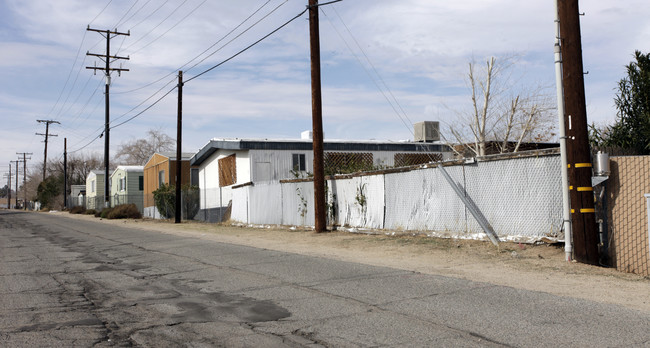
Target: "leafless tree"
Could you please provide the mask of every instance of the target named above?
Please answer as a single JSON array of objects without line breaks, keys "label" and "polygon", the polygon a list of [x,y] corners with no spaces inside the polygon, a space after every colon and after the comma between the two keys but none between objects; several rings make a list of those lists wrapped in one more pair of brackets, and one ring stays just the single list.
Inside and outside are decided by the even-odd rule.
[{"label": "leafless tree", "polygon": [[[472,101],[470,112],[455,112],[461,121],[448,126],[456,142],[461,144],[475,156],[485,156],[488,142],[493,142],[500,153],[518,151],[522,142],[541,141],[549,141],[554,135],[553,101],[543,87],[539,87],[522,89],[511,83],[510,70],[513,64],[509,59],[499,62],[492,56],[481,69],[473,62],[469,63],[469,71],[467,79]],[[482,76],[477,76],[477,69]]]},{"label": "leafless tree", "polygon": [[121,144],[115,159],[120,165],[144,165],[147,160],[156,152],[161,152],[172,151],[175,147],[175,140],[166,134],[160,129],[150,129],[147,133],[147,137],[145,138],[132,140]]}]

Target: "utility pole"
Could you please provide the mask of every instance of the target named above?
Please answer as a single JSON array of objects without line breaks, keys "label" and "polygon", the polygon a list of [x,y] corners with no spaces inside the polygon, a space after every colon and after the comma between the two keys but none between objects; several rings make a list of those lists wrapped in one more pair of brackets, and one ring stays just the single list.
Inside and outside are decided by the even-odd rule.
[{"label": "utility pole", "polygon": [[580,262],[597,265],[599,261],[598,248],[599,243],[595,220],[594,197],[591,181],[592,173],[591,155],[588,138],[588,128],[585,97],[580,28],[580,15],[578,5],[578,0],[558,0],[558,13],[560,28],[562,66],[565,112],[565,126],[567,133],[567,158],[569,170],[569,189],[571,193],[571,217],[575,259]]},{"label": "utility pole", "polygon": [[52,120],[37,120],[38,123],[45,123],[46,125],[46,130],[45,134],[40,133],[36,133],[36,135],[40,135],[45,137],[44,141],[45,145],[44,150],[43,176],[43,181],[45,181],[46,177],[47,158],[47,154],[48,138],[50,136],[55,137],[59,135],[53,134],[49,134],[49,125],[53,123],[58,124],[60,124],[60,122]]},{"label": "utility pole", "polygon": [[[15,206],[17,209],[18,203],[18,163],[21,161],[16,160],[14,161],[10,161],[10,163],[15,163],[16,168],[15,173],[15,195],[16,193],[15,200]],[[10,165],[11,167],[11,164]]]},{"label": "utility pole", "polygon": [[11,180],[12,176],[11,167],[11,162],[9,165],[9,171],[7,189],[7,209],[11,209],[11,205],[10,207],[11,201]]},{"label": "utility pole", "polygon": [[63,192],[64,204],[64,209],[68,208],[67,197],[68,178],[67,171],[67,138],[64,138],[64,188]]},{"label": "utility pole", "polygon": [[27,155],[32,155],[32,153],[28,153],[22,152],[24,153],[15,153],[18,155],[22,155],[23,159],[23,189],[24,193],[23,210],[27,210],[26,202],[27,202],[26,178],[26,171],[27,173],[26,166],[26,161],[32,157],[28,158],[27,159]]},{"label": "utility pole", "polygon": [[323,141],[322,110],[321,84],[320,61],[319,24],[319,8],[318,0],[309,0],[310,53],[311,63],[311,81],[313,138],[314,196],[315,228],[316,233],[320,233],[326,231],[326,220],[324,166]]},{"label": "utility pole", "polygon": [[182,157],[182,109],[183,79],[183,75],[182,71],[179,71],[178,76],[178,99],[177,122],[177,143],[176,164],[175,201],[175,223],[181,223],[181,187],[182,165],[181,161]]},{"label": "utility pole", "polygon": [[105,207],[110,207],[109,176],[109,145],[110,117],[109,90],[111,79],[111,71],[117,71],[119,76],[122,71],[129,71],[129,69],[117,68],[111,68],[110,66],[111,62],[120,59],[129,60],[129,57],[111,56],[110,53],[110,42],[111,38],[120,35],[130,36],[130,31],[126,33],[122,33],[117,31],[93,29],[88,26],[86,31],[93,31],[102,34],[106,39],[106,53],[103,55],[99,54],[87,53],[87,55],[97,57],[101,59],[105,62],[105,67],[85,67],[94,71],[103,70],[106,78],[105,91],[105,121],[104,138],[105,142],[104,151],[104,165],[105,169],[104,188],[104,193]]}]

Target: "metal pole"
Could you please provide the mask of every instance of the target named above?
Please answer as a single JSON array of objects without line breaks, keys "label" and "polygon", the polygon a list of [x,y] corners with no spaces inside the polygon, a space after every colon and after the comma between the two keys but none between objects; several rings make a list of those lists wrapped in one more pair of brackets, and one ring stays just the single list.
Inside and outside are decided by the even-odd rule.
[{"label": "metal pole", "polygon": [[567,132],[570,136],[567,146],[567,162],[570,170],[569,174],[571,194],[573,253],[576,260],[580,262],[597,265],[599,261],[598,249],[599,239],[595,219],[594,198],[591,179],[592,175],[592,165],[588,134],[582,55],[580,32],[580,24],[578,0],[558,0],[558,14],[560,22],[563,86],[565,105],[565,112],[568,118]]},{"label": "metal pole", "polygon": [[175,201],[175,223],[181,223],[181,178],[182,172],[181,168],[182,148],[182,105],[183,83],[183,75],[182,71],[179,71],[178,76],[178,99],[177,122],[177,142],[176,165],[176,175],[175,190],[176,194]]},{"label": "metal pole", "polygon": [[318,0],[309,0],[310,43],[311,67],[312,101],[313,144],[314,194],[315,230],[318,233],[326,231],[326,214],[325,203],[324,170],[322,110],[321,84],[320,67],[320,54],[319,31]]},{"label": "metal pole", "polygon": [[555,0],[555,29],[556,41],[554,47],[555,68],[556,88],[559,125],[559,135],[561,158],[561,170],[563,210],[563,225],[565,245],[565,261],[572,261],[572,230],[569,183],[568,178],[568,168],[565,120],[564,95],[562,85],[562,63],[560,30],[560,26],[557,0]]}]

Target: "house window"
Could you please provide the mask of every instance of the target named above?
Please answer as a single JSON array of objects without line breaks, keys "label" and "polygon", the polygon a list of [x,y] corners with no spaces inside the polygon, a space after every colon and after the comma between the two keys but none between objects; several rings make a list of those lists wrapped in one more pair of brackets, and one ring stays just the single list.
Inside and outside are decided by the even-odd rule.
[{"label": "house window", "polygon": [[292,167],[294,171],[306,171],[306,165],[305,154],[293,154],[292,157]]},{"label": "house window", "polygon": [[119,186],[119,191],[121,192],[125,191],[126,187],[126,177],[120,177],[119,179],[119,183],[118,188]]},{"label": "house window", "polygon": [[92,180],[91,183],[91,193],[94,193],[95,192],[95,188],[96,184],[95,186],[96,181],[94,180]]},{"label": "house window", "polygon": [[222,158],[218,160],[219,174],[219,187],[234,185],[237,181],[236,172],[236,155],[235,154]]},{"label": "house window", "polygon": [[165,182],[165,172],[164,170],[160,170],[158,174],[158,187],[162,186]]},{"label": "house window", "polygon": [[199,169],[197,168],[191,168],[190,171],[190,184],[193,186],[198,186],[199,184]]},{"label": "house window", "polygon": [[144,180],[143,176],[139,176],[139,190],[142,191],[144,190]]}]

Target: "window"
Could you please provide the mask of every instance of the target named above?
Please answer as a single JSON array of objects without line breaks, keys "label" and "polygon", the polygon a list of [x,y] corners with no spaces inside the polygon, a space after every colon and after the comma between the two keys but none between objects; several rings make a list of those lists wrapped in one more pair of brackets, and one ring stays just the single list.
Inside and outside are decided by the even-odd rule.
[{"label": "window", "polygon": [[306,171],[306,165],[305,154],[293,154],[292,157],[292,167],[294,171]]},{"label": "window", "polygon": [[142,191],[144,190],[144,180],[143,176],[139,176],[139,190]]},{"label": "window", "polygon": [[93,180],[91,182],[91,193],[94,193],[95,192],[96,182],[97,181]]},{"label": "window", "polygon": [[218,160],[219,174],[219,187],[234,185],[237,181],[236,170],[236,155],[235,154],[222,158]]},{"label": "window", "polygon": [[124,192],[126,189],[126,177],[120,177],[118,187],[120,192]]},{"label": "window", "polygon": [[190,185],[194,186],[198,186],[199,184],[199,169],[197,168],[191,168],[190,171]]},{"label": "window", "polygon": [[164,170],[160,170],[158,174],[158,187],[162,186],[165,182],[165,172]]}]

